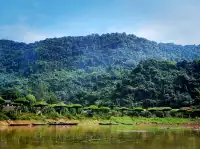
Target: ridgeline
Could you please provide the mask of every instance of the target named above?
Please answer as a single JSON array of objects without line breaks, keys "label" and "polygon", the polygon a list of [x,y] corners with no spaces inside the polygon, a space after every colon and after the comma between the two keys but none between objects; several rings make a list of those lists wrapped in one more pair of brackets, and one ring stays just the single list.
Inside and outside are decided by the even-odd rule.
[{"label": "ridgeline", "polygon": [[37,101],[45,101],[50,104],[55,104],[62,101],[68,104],[80,104],[86,106],[93,105],[111,107],[109,108],[122,106],[129,107],[141,107],[145,108],[154,107],[164,107],[168,106],[173,108],[188,107],[193,107],[198,108],[200,104],[200,60],[200,46],[190,45],[184,46],[172,44],[157,43],[146,39],[123,33],[113,33],[100,35],[95,34],[86,36],[54,38],[28,44],[5,40],[0,40],[0,96],[5,100],[13,101],[19,98],[23,98],[30,94],[34,95]]}]

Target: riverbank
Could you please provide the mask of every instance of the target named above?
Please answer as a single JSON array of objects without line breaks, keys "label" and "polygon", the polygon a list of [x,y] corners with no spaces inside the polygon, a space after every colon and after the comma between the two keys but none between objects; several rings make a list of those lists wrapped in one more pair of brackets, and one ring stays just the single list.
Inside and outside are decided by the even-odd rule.
[{"label": "riverbank", "polygon": [[131,117],[126,116],[122,117],[112,117],[109,119],[101,119],[87,118],[78,120],[68,119],[63,119],[65,118],[59,119],[52,119],[34,120],[6,120],[0,121],[0,126],[6,126],[10,124],[25,124],[40,123],[59,122],[75,122],[80,124],[78,125],[99,125],[99,123],[106,123],[124,125],[175,125],[180,126],[178,125],[187,126],[200,126],[200,119],[196,119],[180,118],[151,118],[135,117]]}]

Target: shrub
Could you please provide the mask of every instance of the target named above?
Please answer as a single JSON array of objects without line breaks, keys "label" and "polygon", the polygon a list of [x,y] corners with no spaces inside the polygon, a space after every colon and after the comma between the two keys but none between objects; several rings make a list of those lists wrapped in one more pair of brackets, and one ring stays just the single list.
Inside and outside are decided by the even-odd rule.
[{"label": "shrub", "polygon": [[40,120],[45,118],[32,113],[24,113],[19,115],[18,115],[17,119],[22,120]]},{"label": "shrub", "polygon": [[14,101],[15,103],[24,104],[22,105],[27,105],[29,102],[26,98],[22,97],[24,98],[18,98],[15,100]]},{"label": "shrub", "polygon": [[12,120],[16,120],[17,119],[17,115],[16,111],[10,110],[12,111],[5,111],[4,114]]},{"label": "shrub", "polygon": [[2,113],[0,113],[0,120],[9,120],[9,117]]},{"label": "shrub", "polygon": [[5,102],[5,101],[0,95],[0,104],[4,104]]},{"label": "shrub", "polygon": [[26,97],[27,100],[31,103],[35,103],[36,101],[36,99],[34,95],[30,94],[29,93]]},{"label": "shrub", "polygon": [[56,111],[53,111],[49,113],[46,115],[46,118],[53,119],[61,118],[62,116],[57,113]]},{"label": "shrub", "polygon": [[52,112],[56,112],[54,108],[51,106],[49,105],[45,107],[42,109],[43,114],[48,114]]}]

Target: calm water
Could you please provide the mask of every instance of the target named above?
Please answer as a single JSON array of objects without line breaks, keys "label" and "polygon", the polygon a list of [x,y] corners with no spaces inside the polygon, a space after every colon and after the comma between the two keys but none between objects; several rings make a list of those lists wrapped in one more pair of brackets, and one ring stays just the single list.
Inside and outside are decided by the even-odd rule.
[{"label": "calm water", "polygon": [[61,126],[57,127],[52,127],[45,126],[41,127],[0,127],[0,149],[200,149],[200,132],[192,130],[187,129],[173,128],[168,129],[164,127],[154,127],[149,128],[145,127],[123,126],[100,126],[96,127],[92,126],[85,126],[65,127]]}]

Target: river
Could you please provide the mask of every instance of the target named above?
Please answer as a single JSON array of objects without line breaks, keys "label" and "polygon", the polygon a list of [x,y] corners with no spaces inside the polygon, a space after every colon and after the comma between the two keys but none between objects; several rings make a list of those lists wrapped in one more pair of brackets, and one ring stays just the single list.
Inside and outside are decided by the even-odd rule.
[{"label": "river", "polygon": [[0,149],[200,149],[200,131],[197,130],[187,129],[176,127],[166,127],[158,126],[154,127],[130,126],[75,126],[71,127],[67,126],[39,126],[35,127],[0,127]]}]

